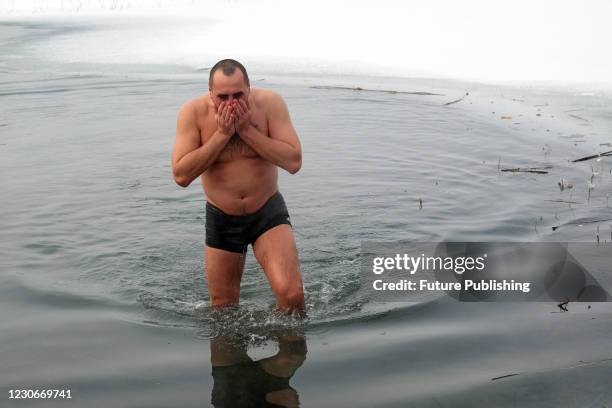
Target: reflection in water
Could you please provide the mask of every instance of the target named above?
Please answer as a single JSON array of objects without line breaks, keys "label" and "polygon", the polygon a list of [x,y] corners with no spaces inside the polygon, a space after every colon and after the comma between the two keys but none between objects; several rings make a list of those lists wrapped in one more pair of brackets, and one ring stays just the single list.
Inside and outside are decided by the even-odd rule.
[{"label": "reflection in water", "polygon": [[305,361],[307,350],[305,337],[301,334],[290,333],[277,336],[279,351],[273,356],[256,361],[252,360],[247,354],[248,340],[225,336],[217,336],[210,341],[211,352],[212,374],[214,382],[211,400],[214,407],[218,408],[225,407],[299,407],[298,393],[289,384],[291,378],[295,372]]}]

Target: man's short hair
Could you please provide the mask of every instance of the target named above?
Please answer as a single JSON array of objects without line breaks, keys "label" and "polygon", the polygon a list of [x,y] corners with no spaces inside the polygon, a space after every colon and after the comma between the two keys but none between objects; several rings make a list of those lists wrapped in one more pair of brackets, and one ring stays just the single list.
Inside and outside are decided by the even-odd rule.
[{"label": "man's short hair", "polygon": [[229,76],[233,75],[237,67],[242,72],[245,82],[249,87],[250,85],[249,78],[245,68],[241,63],[235,60],[231,59],[223,59],[218,62],[211,68],[209,76],[209,88],[213,89],[212,88],[213,82],[213,76],[217,70],[221,69],[224,75]]}]

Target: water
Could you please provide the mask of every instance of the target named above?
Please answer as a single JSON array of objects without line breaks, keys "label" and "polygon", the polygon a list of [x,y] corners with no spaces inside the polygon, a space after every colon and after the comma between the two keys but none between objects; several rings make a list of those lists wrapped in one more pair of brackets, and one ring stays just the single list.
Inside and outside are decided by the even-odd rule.
[{"label": "water", "polygon": [[[298,175],[280,174],[280,186],[292,216],[305,284],[308,320],[303,322],[273,314],[274,296],[251,252],[247,260],[239,307],[220,313],[210,310],[203,272],[204,199],[198,182],[183,190],[172,182],[170,155],[179,105],[206,90],[207,72],[199,70],[215,61],[203,58],[201,64],[171,63],[163,58],[111,59],[113,46],[101,47],[100,38],[120,38],[127,26],[98,18],[97,25],[41,19],[0,24],[0,149],[1,159],[0,301],[3,310],[0,333],[2,402],[9,406],[28,406],[37,402],[8,400],[8,388],[71,388],[73,400],[45,401],[47,406],[208,406],[228,392],[257,398],[255,390],[274,386],[261,367],[290,378],[291,392],[275,396],[310,406],[600,406],[612,403],[609,384],[612,371],[609,337],[612,312],[608,304],[570,304],[570,313],[556,313],[555,304],[463,304],[447,298],[427,298],[416,304],[378,304],[359,291],[360,244],[362,240],[594,241],[597,224],[607,237],[610,222],[583,223],[587,220],[610,218],[610,158],[571,164],[572,159],[611,149],[612,114],[609,91],[589,86],[489,85],[467,81],[316,73],[255,64],[251,72],[252,85],[273,88],[285,97],[302,142],[305,163]],[[504,173],[500,168],[552,166],[548,174]],[[84,48],[77,59],[74,46],[97,37],[98,49]],[[211,376],[211,359],[231,370],[231,382],[217,369]],[[557,182],[564,177],[575,187],[561,192]],[[595,170],[595,189],[589,192],[586,182]],[[444,105],[470,92],[460,103]],[[260,363],[245,363],[244,353]],[[132,41],[150,42],[144,35]]]}]

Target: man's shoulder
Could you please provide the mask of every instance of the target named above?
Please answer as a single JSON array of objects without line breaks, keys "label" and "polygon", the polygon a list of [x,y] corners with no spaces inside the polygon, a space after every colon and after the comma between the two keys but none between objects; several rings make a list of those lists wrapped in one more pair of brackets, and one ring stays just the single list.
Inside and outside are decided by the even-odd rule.
[{"label": "man's shoulder", "polygon": [[273,111],[277,107],[279,103],[282,103],[283,99],[281,95],[275,91],[271,89],[263,88],[251,88],[251,94],[257,104],[263,107],[268,111]]},{"label": "man's shoulder", "polygon": [[210,104],[210,98],[207,94],[203,95],[190,99],[183,103],[180,109],[181,111],[185,110],[186,111],[192,112],[197,116],[199,116],[206,113]]},{"label": "man's shoulder", "polygon": [[277,92],[272,89],[266,88],[253,88],[252,86],[251,91],[251,95],[253,95],[257,100],[264,101],[268,101],[280,98],[282,99],[282,96]]}]

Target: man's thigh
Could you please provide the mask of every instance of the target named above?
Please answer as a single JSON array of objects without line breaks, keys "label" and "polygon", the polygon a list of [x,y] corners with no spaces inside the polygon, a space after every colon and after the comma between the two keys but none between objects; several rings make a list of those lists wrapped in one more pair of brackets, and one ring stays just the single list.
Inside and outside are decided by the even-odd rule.
[{"label": "man's thigh", "polygon": [[302,291],[302,283],[297,250],[293,234],[293,230],[291,226],[286,224],[282,224],[272,228],[261,235],[253,244],[254,253],[256,258],[263,268],[273,289],[276,294],[283,294],[288,292]]},{"label": "man's thigh", "polygon": [[245,259],[246,254],[227,251],[207,246],[205,246],[204,259],[205,257],[205,268],[211,300],[211,304],[216,305],[238,304],[239,300],[241,276],[242,277]]}]

